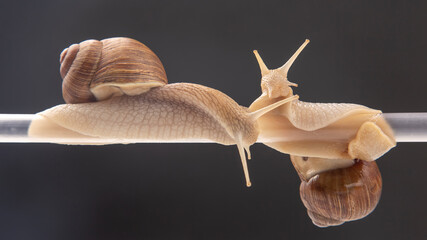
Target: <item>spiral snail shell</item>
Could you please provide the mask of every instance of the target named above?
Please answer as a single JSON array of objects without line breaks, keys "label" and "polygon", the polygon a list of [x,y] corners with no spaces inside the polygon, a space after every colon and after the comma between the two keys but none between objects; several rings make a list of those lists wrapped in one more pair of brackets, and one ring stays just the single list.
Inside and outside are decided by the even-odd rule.
[{"label": "spiral snail shell", "polygon": [[382,182],[381,174],[375,161],[370,162],[358,160],[352,166],[344,168],[332,170],[318,174],[307,181],[302,179],[300,187],[300,196],[310,218],[315,225],[321,227],[335,226],[343,224],[344,222],[356,220],[363,218],[371,213],[377,205],[381,196]]},{"label": "spiral snail shell", "polygon": [[154,87],[162,86],[168,83],[165,71],[163,66],[156,54],[143,44],[138,41],[128,38],[119,37],[101,40],[87,40],[64,49],[60,56],[60,73],[63,80],[63,97],[66,103],[81,103],[105,100],[113,96],[119,96],[123,94],[133,96],[141,94]]}]

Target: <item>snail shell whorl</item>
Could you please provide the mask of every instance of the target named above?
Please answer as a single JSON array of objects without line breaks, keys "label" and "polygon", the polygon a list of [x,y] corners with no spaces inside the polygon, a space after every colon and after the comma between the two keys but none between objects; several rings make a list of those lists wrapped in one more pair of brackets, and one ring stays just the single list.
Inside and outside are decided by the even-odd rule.
[{"label": "snail shell whorl", "polygon": [[102,43],[96,40],[89,40],[80,43],[71,45],[70,47],[62,52],[60,61],[61,63],[60,72],[63,79],[62,90],[65,102],[70,103],[79,103],[96,101],[95,96],[90,91],[90,84],[96,72],[100,57],[101,57]]},{"label": "snail shell whorl", "polygon": [[84,41],[79,44],[73,44],[62,52],[60,58],[61,67],[60,72],[63,79],[63,98],[68,103],[79,103],[97,101],[124,94],[131,95],[137,95],[146,92],[151,88],[167,84],[167,79],[165,71],[161,62],[157,56],[147,47],[143,44],[135,40],[121,37],[119,38],[111,38],[100,41],[96,40],[90,40]]},{"label": "snail shell whorl", "polygon": [[307,209],[308,214],[312,220],[314,224],[320,227],[325,227],[339,225],[345,222],[360,219],[371,213],[375,208],[381,196],[382,182],[381,175],[375,161],[370,162],[362,161],[358,161],[353,166],[322,173],[312,178],[308,182],[302,181],[300,187],[300,195],[303,203]]}]

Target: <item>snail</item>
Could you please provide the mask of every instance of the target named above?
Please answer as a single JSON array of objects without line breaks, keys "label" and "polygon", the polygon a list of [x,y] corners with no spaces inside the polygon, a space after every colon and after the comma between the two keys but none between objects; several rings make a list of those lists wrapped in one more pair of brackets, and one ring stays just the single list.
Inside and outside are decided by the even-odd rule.
[{"label": "snail", "polygon": [[151,141],[198,140],[209,140],[226,145],[237,144],[244,171],[247,186],[251,185],[246,161],[245,150],[250,160],[249,147],[256,142],[259,133],[257,119],[264,114],[281,105],[299,98],[295,96],[274,103],[256,111],[250,111],[246,108],[239,105],[232,99],[220,91],[197,84],[183,83],[167,84],[166,74],[159,58],[145,45],[135,40],[121,37],[106,39],[101,41],[89,40],[72,45],[61,53],[60,60],[61,65],[60,72],[63,79],[63,97],[67,104],[55,106],[38,114],[38,118],[32,121],[29,131],[30,136],[48,135],[52,132],[57,135],[62,133],[65,139],[70,136],[77,137],[113,138],[120,139],[146,139]]},{"label": "snail", "polygon": [[[323,168],[316,168],[314,172],[318,173],[335,169],[344,165],[351,165],[353,159],[375,160],[395,145],[392,132],[381,115],[381,111],[354,104],[337,104],[307,103],[298,100],[299,96],[293,94],[292,88],[298,85],[287,80],[287,74],[291,66],[304,47],[309,43],[307,39],[286,64],[277,69],[269,70],[256,50],[254,52],[260,66],[262,75],[261,82],[262,95],[247,108],[239,105],[232,99],[220,91],[201,85],[189,83],[177,83],[169,84],[161,61],[147,46],[133,39],[120,37],[101,40],[88,40],[71,46],[63,51],[60,56],[63,96],[66,104],[58,105],[41,112],[33,119],[28,131],[28,136],[47,138],[54,136],[57,143],[67,144],[69,139],[84,139],[91,138],[97,144],[108,144],[115,143],[104,139],[115,139],[119,143],[150,142],[195,142],[212,141],[225,145],[237,145],[244,172],[247,187],[251,185],[246,158],[251,159],[249,147],[257,141],[284,153],[299,156],[317,157],[329,159],[340,159],[330,164],[321,164]],[[313,168],[308,167],[309,172],[313,172]]]},{"label": "snail", "polygon": [[[309,216],[315,225],[321,227],[336,226],[348,221],[360,219],[370,214],[375,208],[380,198],[382,186],[381,175],[375,161],[396,145],[391,128],[381,115],[381,111],[368,108],[364,106],[355,104],[319,103],[311,103],[295,100],[279,107],[261,117],[258,121],[260,129],[260,138],[267,139],[279,139],[263,143],[283,153],[290,154],[291,160],[301,180],[300,191],[300,197],[307,210]],[[293,96],[292,88],[298,85],[287,80],[287,72],[294,61],[309,41],[307,39],[288,62],[278,69],[269,70],[256,50],[254,52],[260,66],[262,76],[261,85],[263,93],[249,108],[252,112],[264,106]],[[286,134],[291,135],[289,139],[279,137]]]},{"label": "snail", "polygon": [[[353,165],[345,168],[341,168],[320,173],[307,180],[301,177],[300,192],[300,196],[310,218],[315,225],[321,227],[337,226],[349,221],[357,220],[363,218],[371,213],[377,205],[381,196],[382,182],[381,174],[375,161],[366,161],[356,160]],[[301,157],[292,156],[291,159],[293,163],[301,160]],[[321,161],[321,159],[313,159],[304,157],[304,161]]]}]

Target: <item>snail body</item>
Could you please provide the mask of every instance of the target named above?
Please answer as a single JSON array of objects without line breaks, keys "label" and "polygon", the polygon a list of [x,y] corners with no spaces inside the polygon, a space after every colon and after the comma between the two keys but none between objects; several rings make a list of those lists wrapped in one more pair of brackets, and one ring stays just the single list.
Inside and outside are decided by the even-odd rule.
[{"label": "snail body", "polygon": [[[396,145],[391,129],[382,116],[380,111],[356,104],[336,103],[313,103],[297,100],[286,103],[262,116],[258,121],[261,139],[265,139],[264,144],[281,152],[297,156],[317,157],[327,159],[338,159],[345,160],[362,159],[368,161],[376,160]],[[293,63],[309,41],[307,39],[288,61],[280,68],[269,70],[256,50],[254,52],[260,66],[262,77],[261,81],[262,95],[253,102],[249,108],[251,112],[276,102],[294,96],[292,88],[298,85],[287,80],[288,72]],[[324,171],[335,169],[335,164],[329,164],[330,168],[325,168]],[[288,139],[280,136],[290,136]]]},{"label": "snail body", "polygon": [[[119,97],[115,97],[102,101],[77,104],[68,104],[58,105],[39,114],[55,122],[63,127],[85,135],[102,138],[137,139],[149,139],[154,141],[171,140],[169,141],[186,139],[190,141],[195,140],[211,140],[226,145],[235,144],[235,132],[240,134],[251,143],[256,142],[257,132],[257,126],[249,121],[248,112],[234,102],[228,100],[223,93],[200,85],[187,83],[179,83],[175,84],[169,84],[162,87],[152,89],[144,94],[133,96],[124,95]],[[223,95],[225,101],[212,100],[214,95]],[[224,115],[227,110],[235,116]],[[232,123],[236,119],[243,119],[238,123]],[[83,118],[86,124],[81,124]]]}]

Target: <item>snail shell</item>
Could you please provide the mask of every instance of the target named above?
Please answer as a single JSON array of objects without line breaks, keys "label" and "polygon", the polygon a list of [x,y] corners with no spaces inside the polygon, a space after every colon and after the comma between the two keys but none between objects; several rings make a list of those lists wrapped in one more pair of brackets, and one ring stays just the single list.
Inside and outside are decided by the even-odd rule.
[{"label": "snail shell", "polygon": [[168,83],[165,71],[161,62],[154,52],[150,50],[147,46],[133,39],[122,37],[111,38],[100,41],[96,40],[87,40],[78,44],[74,44],[64,50],[60,56],[60,73],[63,80],[63,97],[66,103],[81,103],[105,100],[113,96],[119,96],[124,94],[132,96],[141,94],[154,87],[162,86]]},{"label": "snail shell", "polygon": [[350,167],[328,171],[319,174],[306,181],[302,181],[300,187],[300,196],[303,203],[307,210],[309,216],[312,220],[314,224],[320,227],[336,226],[348,221],[358,220],[370,214],[375,208],[381,196],[382,184],[381,174],[375,161],[370,162],[364,161],[358,161]]}]

